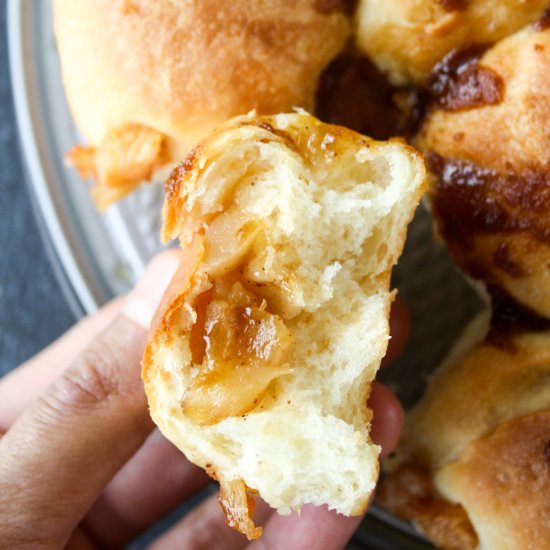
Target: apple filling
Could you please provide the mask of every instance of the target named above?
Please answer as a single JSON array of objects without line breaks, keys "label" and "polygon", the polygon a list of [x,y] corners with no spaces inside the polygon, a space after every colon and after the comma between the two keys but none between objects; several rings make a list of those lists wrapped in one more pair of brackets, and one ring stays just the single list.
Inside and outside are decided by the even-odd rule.
[{"label": "apple filling", "polygon": [[184,393],[181,404],[184,414],[198,424],[211,425],[231,416],[242,416],[254,408],[271,382],[282,375],[289,372],[286,361],[292,340],[289,330],[280,316],[269,312],[266,300],[258,296],[241,282],[237,273],[215,279],[210,288],[197,296],[194,305],[196,320],[190,332],[190,345],[194,366],[199,370]]},{"label": "apple filling", "polygon": [[140,124],[126,124],[108,132],[101,144],[96,147],[75,146],[67,153],[67,159],[79,172],[82,178],[93,177],[96,181],[92,189],[94,199],[98,208],[103,209],[133,190],[144,181],[150,181],[155,170],[169,161],[167,137],[163,134],[153,129]]}]

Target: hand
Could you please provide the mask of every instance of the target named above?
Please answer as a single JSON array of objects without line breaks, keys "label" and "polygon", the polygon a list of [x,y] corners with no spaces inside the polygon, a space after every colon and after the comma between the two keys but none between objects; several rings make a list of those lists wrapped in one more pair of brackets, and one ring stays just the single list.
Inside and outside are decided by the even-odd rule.
[{"label": "hand", "polygon": [[[82,321],[43,352],[0,380],[0,434],[4,433],[0,440],[0,548],[119,548],[164,516],[175,506],[207,485],[209,480],[203,471],[193,465],[155,429],[149,416],[140,375],[140,362],[152,314],[177,264],[178,252],[172,251],[160,255],[151,263],[139,284],[127,297],[114,300],[93,316]],[[346,518],[321,507],[305,506],[300,515],[280,516],[259,501],[254,520],[265,528],[262,538],[248,546],[252,548],[334,549],[345,545],[361,518]],[[201,504],[153,544],[154,549],[243,548],[249,545],[244,537],[226,526],[221,510],[214,495]],[[387,455],[395,445],[402,422],[402,410],[394,395],[382,385],[375,384],[369,403],[374,410],[373,437]],[[393,356],[403,346],[407,331],[402,306],[396,306],[392,324],[393,336],[388,356]]]}]

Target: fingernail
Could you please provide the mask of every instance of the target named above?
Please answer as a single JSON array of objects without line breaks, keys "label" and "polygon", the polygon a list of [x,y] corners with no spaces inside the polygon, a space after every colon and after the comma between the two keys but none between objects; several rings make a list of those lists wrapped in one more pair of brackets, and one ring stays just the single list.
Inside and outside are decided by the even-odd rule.
[{"label": "fingernail", "polygon": [[122,314],[131,320],[144,328],[149,329],[152,319],[165,290],[177,268],[180,256],[179,250],[169,250],[159,254],[153,258],[135,287],[127,296],[122,310]]}]

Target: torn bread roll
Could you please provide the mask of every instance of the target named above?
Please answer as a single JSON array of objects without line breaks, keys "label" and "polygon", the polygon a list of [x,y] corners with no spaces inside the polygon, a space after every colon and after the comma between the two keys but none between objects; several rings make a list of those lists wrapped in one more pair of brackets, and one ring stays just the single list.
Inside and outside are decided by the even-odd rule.
[{"label": "torn bread roll", "polygon": [[526,25],[539,19],[548,7],[548,0],[383,0],[360,0],[356,15],[357,22],[356,41],[359,50],[370,57],[381,71],[387,74],[394,85],[424,84],[434,66],[453,50],[468,50],[474,47],[489,46],[514,33]]},{"label": "torn bread roll", "polygon": [[515,319],[504,328],[494,325],[489,330],[483,319],[476,320],[460,343],[462,351],[454,354],[435,374],[424,397],[407,416],[401,441],[393,457],[383,466],[386,472],[377,495],[378,503],[397,515],[410,520],[438,547],[447,550],[518,550],[547,548],[550,540],[550,506],[548,499],[550,488],[550,322],[542,319]]},{"label": "torn bread roll", "polygon": [[374,376],[387,347],[389,310],[393,294],[389,291],[390,271],[402,250],[406,229],[424,188],[425,168],[420,155],[400,141],[377,142],[341,127],[324,124],[305,112],[268,117],[240,116],[216,131],[187,157],[166,182],[167,197],[164,209],[164,239],[179,238],[184,251],[181,262],[154,320],[143,363],[143,374],[152,416],[162,432],[192,460],[221,483],[220,498],[230,524],[253,539],[262,532],[251,520],[253,510],[251,494],[258,494],[271,506],[284,515],[306,503],[324,504],[348,516],[364,513],[378,476],[378,448],[369,438],[371,415],[366,403]]},{"label": "torn bread roll", "polygon": [[216,126],[235,116],[255,109],[260,115],[287,111],[297,106],[312,110],[319,74],[345,46],[350,30],[349,20],[338,4],[327,6],[317,0],[227,2],[218,0],[156,2],[151,0],[54,0],[55,30],[66,94],[75,120],[87,143],[72,150],[67,157],[84,177],[94,178],[92,193],[98,207],[103,208],[132,190],[143,181],[166,176],[162,170],[184,157],[193,146]]}]

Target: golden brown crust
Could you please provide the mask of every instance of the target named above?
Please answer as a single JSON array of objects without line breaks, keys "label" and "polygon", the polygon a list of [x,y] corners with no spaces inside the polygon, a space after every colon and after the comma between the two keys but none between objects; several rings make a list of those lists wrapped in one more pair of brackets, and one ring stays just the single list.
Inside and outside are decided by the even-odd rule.
[{"label": "golden brown crust", "polygon": [[201,261],[204,249],[201,237],[197,236],[182,252],[178,268],[167,287],[154,315],[149,332],[149,336],[142,363],[142,377],[146,387],[151,383],[154,367],[153,355],[156,347],[165,342],[168,337],[173,314],[180,311],[186,295],[192,283],[192,279]]},{"label": "golden brown crust", "polygon": [[166,199],[163,208],[163,225],[161,231],[161,239],[165,243],[177,237],[180,233],[182,229],[181,225],[184,221],[185,205],[189,192],[193,190],[192,188],[188,189],[189,185],[188,181],[193,170],[198,168],[197,164],[201,154],[206,145],[212,138],[208,138],[200,143],[191,150],[184,160],[173,169],[164,184],[164,187]]},{"label": "golden brown crust", "polygon": [[462,159],[483,167],[491,168],[503,174],[509,171],[520,174],[529,169],[547,170],[550,165],[550,152],[546,146],[548,138],[548,122],[550,118],[550,87],[547,82],[550,65],[550,29],[542,32],[527,29],[500,43],[486,52],[478,63],[495,71],[504,81],[504,93],[502,101],[498,104],[471,109],[452,111],[441,109],[429,113],[416,140],[417,144],[425,151],[433,150],[445,158]]},{"label": "golden brown crust", "polygon": [[[166,141],[168,161],[181,160],[190,148],[217,125],[234,116],[254,109],[261,114],[288,111],[296,106],[312,109],[319,75],[325,67],[344,47],[349,31],[348,17],[341,11],[320,9],[316,0],[274,2],[225,2],[218,0],[155,2],[135,0],[55,0],[55,25],[66,93],[74,116],[90,147],[101,149],[109,135],[132,123],[156,130]],[[124,178],[124,171],[117,176]]]},{"label": "golden brown crust", "polygon": [[[495,322],[488,339],[436,374],[425,397],[409,416],[396,461],[381,486],[378,501],[399,516],[411,520],[440,548],[546,548],[550,539],[548,493],[550,489],[550,332],[520,333],[520,328]],[[427,114],[415,143],[428,154],[428,162],[433,178],[431,200],[440,231],[458,265],[471,275],[484,281],[499,299],[513,298],[531,311],[550,318],[550,153],[547,145],[550,138],[550,29],[542,22],[502,41],[484,53],[484,49],[450,56],[431,77]],[[468,2],[448,10],[452,15],[441,13],[448,7],[439,2],[440,15],[450,26],[422,52],[413,50],[420,42],[412,42],[411,47],[393,54],[401,60],[411,55],[411,69],[389,64],[400,75],[420,83],[434,64],[419,65],[448,40],[449,45],[459,36],[450,21],[466,21],[469,10],[491,2]],[[470,28],[459,46],[470,45],[477,29]],[[512,30],[525,14],[518,11],[507,23]],[[453,73],[453,64],[462,54],[461,71]],[[510,2],[500,2],[498,8],[510,9]],[[531,3],[526,9],[544,9]],[[382,39],[392,41],[390,32]],[[426,26],[416,33],[429,32]],[[547,320],[538,324],[548,327]]]},{"label": "golden brown crust", "polygon": [[[407,417],[404,432],[393,463],[387,463],[389,472],[382,482],[381,503],[404,518],[413,520],[423,532],[443,548],[452,547],[450,541],[467,541],[468,524],[471,532],[477,534],[481,548],[525,548],[526,533],[540,532],[548,541],[548,532],[538,513],[527,509],[538,510],[539,494],[547,494],[550,489],[550,466],[545,450],[550,438],[550,331],[537,333],[512,333],[498,341],[492,335],[456,360],[446,364],[437,372],[422,400]],[[477,548],[476,540],[471,538],[464,548]],[[525,526],[514,533],[522,515]],[[507,547],[503,542],[507,538],[512,541],[519,537],[515,543]],[[547,472],[541,474],[544,463]]]},{"label": "golden brown crust", "polygon": [[500,423],[515,416],[527,414],[550,406],[550,387],[547,383],[550,376],[550,332],[510,335],[507,346],[498,346],[488,342],[483,342],[454,362],[441,368],[433,378],[423,399],[407,417],[399,456],[419,456],[428,458],[430,468],[434,469],[455,458],[474,440],[493,430]]},{"label": "golden brown crust", "polygon": [[541,315],[550,317],[550,180],[550,151],[548,147],[550,122],[550,30],[539,32],[528,29],[500,43],[482,56],[479,65],[490,69],[504,81],[502,100],[494,104],[459,110],[436,108],[429,113],[416,140],[417,147],[428,153],[429,166],[434,176],[431,198],[440,232],[458,265],[472,276],[502,289],[520,303]]},{"label": "golden brown crust", "polygon": [[401,518],[414,521],[415,525],[438,547],[447,550],[472,550],[477,547],[478,540],[474,530],[463,507],[459,505],[450,503],[440,496],[433,485],[431,472],[418,461],[412,461],[404,464],[387,476],[383,478],[377,490],[376,499],[377,503]]},{"label": "golden brown crust", "polygon": [[547,0],[477,0],[473,1],[453,0],[393,0],[381,2],[377,0],[361,0],[357,13],[358,26],[357,41],[360,49],[371,57],[382,70],[388,73],[395,84],[422,83],[428,76],[432,68],[448,53],[454,49],[461,49],[476,45],[491,45],[538,19],[547,7]]},{"label": "golden brown crust", "polygon": [[542,549],[547,548],[550,540],[550,503],[548,499],[550,488],[550,410],[514,418],[502,424],[491,434],[474,442],[457,461],[444,467],[437,477],[438,485],[456,501],[466,507],[484,548]]}]

